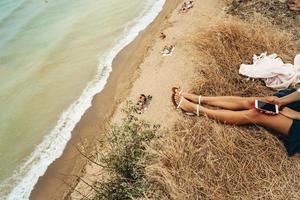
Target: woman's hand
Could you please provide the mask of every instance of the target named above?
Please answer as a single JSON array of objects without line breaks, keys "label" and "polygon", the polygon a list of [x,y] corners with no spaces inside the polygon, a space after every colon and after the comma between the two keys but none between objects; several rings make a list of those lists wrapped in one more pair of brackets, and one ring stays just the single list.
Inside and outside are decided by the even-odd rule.
[{"label": "woman's hand", "polygon": [[267,97],[267,99],[266,99],[268,103],[269,103],[273,104],[278,105],[279,108],[283,106],[284,104],[281,99],[282,98],[280,98],[273,96],[271,97]]},{"label": "woman's hand", "polygon": [[274,97],[268,97],[270,101],[268,102],[273,103],[280,105],[278,106],[281,107],[293,102],[300,101],[300,92],[298,91],[296,91],[286,96],[280,98]]},{"label": "woman's hand", "polygon": [[285,107],[280,111],[280,115],[281,114],[291,119],[300,119],[300,113],[287,107]]}]

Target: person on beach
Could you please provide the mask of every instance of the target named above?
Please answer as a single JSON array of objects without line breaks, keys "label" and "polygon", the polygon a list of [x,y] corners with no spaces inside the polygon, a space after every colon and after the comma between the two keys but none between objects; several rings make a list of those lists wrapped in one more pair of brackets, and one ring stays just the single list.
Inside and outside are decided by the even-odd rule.
[{"label": "person on beach", "polygon": [[150,95],[146,96],[145,94],[141,94],[138,99],[136,110],[137,113],[140,114],[144,113],[149,105],[151,100],[152,100],[152,96]]},{"label": "person on beach", "polygon": [[164,46],[162,53],[161,51],[162,55],[166,56],[171,54],[172,53],[175,46],[176,45],[172,45],[168,46]]},{"label": "person on beach", "polygon": [[137,106],[137,112],[138,114],[142,114],[144,111],[145,106],[144,108],[145,105],[147,100],[147,97],[143,94],[141,94],[138,99]]},{"label": "person on beach", "polygon": [[[250,125],[255,124],[278,132],[282,137],[289,156],[291,156],[300,151],[300,87],[298,90],[290,89],[282,90],[274,94],[274,96],[262,97],[249,97],[227,96],[201,96],[185,92],[180,89],[173,87],[172,100],[175,106],[188,114],[192,113],[198,116],[205,115],[209,118],[226,124],[237,125]],[[263,101],[276,104],[280,107],[280,113],[277,115],[272,115],[260,112],[255,108],[254,103],[256,99]],[[213,109],[203,106],[206,105],[215,107],[220,109]]]},{"label": "person on beach", "polygon": [[194,4],[193,3],[195,2],[191,1],[187,1],[189,2],[184,2],[182,5],[181,10],[180,8],[179,13],[184,13],[188,12],[189,9],[193,8]]},{"label": "person on beach", "polygon": [[187,6],[186,2],[184,2],[180,10],[179,9],[179,13],[186,13],[187,11]]}]

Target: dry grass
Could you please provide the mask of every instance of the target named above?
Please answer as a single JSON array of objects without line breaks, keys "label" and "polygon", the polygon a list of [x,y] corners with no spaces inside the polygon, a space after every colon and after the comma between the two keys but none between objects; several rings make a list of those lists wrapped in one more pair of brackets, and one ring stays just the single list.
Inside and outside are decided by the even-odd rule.
[{"label": "dry grass", "polygon": [[206,78],[199,78],[198,74],[194,84],[195,86],[194,91],[200,93],[207,95],[237,95],[242,96],[269,95],[273,93],[272,91],[267,89],[262,82],[256,80],[252,82],[238,74],[238,70],[241,63],[251,63],[254,54],[259,54],[266,51],[270,53],[276,53],[287,62],[291,62],[296,54],[297,50],[290,34],[279,30],[274,27],[265,19],[258,15],[251,19],[251,22],[244,22],[234,19],[228,19],[218,23],[203,34],[199,35],[195,38],[195,42],[199,50],[200,54],[202,54],[201,58],[205,56],[207,58],[200,63],[202,67],[199,69],[201,76]]},{"label": "dry grass", "polygon": [[160,191],[160,199],[256,199],[260,198],[267,199],[299,199],[299,195],[300,183],[299,184],[300,166],[296,163],[299,158],[287,158],[282,145],[279,141],[262,129],[258,130],[221,125],[206,119],[201,119],[194,124],[190,122],[181,124],[170,136],[165,138],[153,149],[149,153],[156,158],[154,162],[146,168],[148,178],[157,185],[156,192]]},{"label": "dry grass", "polygon": [[[236,127],[220,124],[203,117],[192,120],[188,120],[176,126],[169,134],[158,141],[148,149],[149,162],[146,167],[147,179],[154,185],[148,195],[156,199],[263,199],[300,199],[300,184],[299,180],[300,174],[299,156],[288,158],[282,143],[274,136],[263,129],[255,127]],[[243,96],[268,95],[274,92],[265,87],[261,81],[249,81],[238,74],[239,65],[244,62],[251,63],[253,54],[257,54],[267,51],[271,53],[275,52],[286,61],[291,61],[297,51],[289,34],[279,30],[258,16],[250,22],[233,19],[220,22],[195,38],[195,43],[199,50],[200,68],[194,83],[194,91],[206,95],[239,95]]]},{"label": "dry grass", "polygon": [[276,25],[283,30],[293,33],[294,38],[299,38],[300,34],[300,17],[299,12],[292,11],[288,9],[287,2],[276,0],[232,0],[227,9],[226,8],[227,13],[233,15],[237,16],[242,19],[247,19],[251,18],[255,13],[259,13],[268,19],[271,23]]}]

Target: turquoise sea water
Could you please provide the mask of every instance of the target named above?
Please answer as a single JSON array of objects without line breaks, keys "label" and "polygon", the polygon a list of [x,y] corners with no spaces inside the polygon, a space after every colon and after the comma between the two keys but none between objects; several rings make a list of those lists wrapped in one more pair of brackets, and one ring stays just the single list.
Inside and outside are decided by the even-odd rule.
[{"label": "turquoise sea water", "polygon": [[111,69],[111,63],[114,56],[154,19],[163,6],[163,0],[63,0],[0,0],[0,7],[0,199],[27,199],[38,177],[44,173],[48,165],[61,154],[66,143],[70,138],[70,133],[86,109],[90,106],[90,102],[94,94],[102,90]]}]

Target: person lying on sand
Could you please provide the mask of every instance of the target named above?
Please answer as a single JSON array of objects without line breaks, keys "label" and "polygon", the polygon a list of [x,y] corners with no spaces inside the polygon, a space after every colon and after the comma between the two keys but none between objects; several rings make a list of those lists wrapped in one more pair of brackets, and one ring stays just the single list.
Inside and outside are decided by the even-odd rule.
[{"label": "person lying on sand", "polygon": [[179,13],[184,13],[188,12],[189,9],[193,8],[194,4],[193,5],[193,1],[187,1],[189,2],[184,2],[182,5],[181,10],[180,8]]},{"label": "person lying on sand", "polygon": [[[293,155],[300,151],[300,87],[297,91],[294,89],[289,89],[280,91],[274,94],[274,96],[262,97],[249,97],[227,96],[205,96],[197,95],[185,92],[180,89],[173,87],[172,100],[175,106],[188,114],[192,113],[198,116],[204,115],[211,119],[227,124],[234,125],[248,125],[255,124],[275,131],[281,134],[281,135],[285,141],[285,146],[289,156]],[[259,112],[255,107],[255,100],[259,100],[270,103],[277,104],[280,108],[280,113],[275,115]],[[219,109],[212,109],[205,106],[211,106]]]},{"label": "person lying on sand", "polygon": [[174,45],[169,45],[171,46],[165,46],[163,49],[162,53],[163,55],[167,55],[171,54],[174,48]]},{"label": "person lying on sand", "polygon": [[144,111],[144,107],[147,100],[147,97],[143,94],[141,94],[138,99],[137,106],[137,108],[136,109],[138,114],[142,114]]},{"label": "person lying on sand", "polygon": [[146,105],[150,103],[149,101],[153,98],[152,97],[151,95],[148,95],[147,98],[145,94],[141,94],[139,97],[136,106],[137,104],[136,111],[139,114],[145,113],[144,112],[146,108]]},{"label": "person lying on sand", "polygon": [[300,0],[291,0],[290,2],[289,0],[288,6],[290,10],[295,11],[299,11],[300,9]]}]

